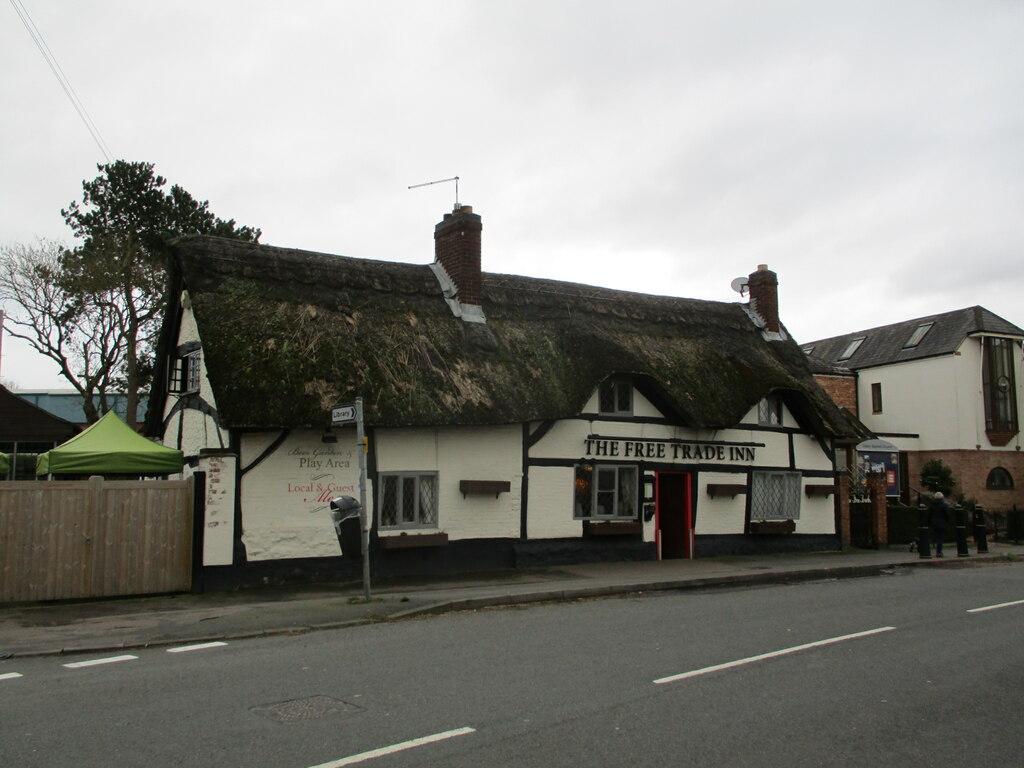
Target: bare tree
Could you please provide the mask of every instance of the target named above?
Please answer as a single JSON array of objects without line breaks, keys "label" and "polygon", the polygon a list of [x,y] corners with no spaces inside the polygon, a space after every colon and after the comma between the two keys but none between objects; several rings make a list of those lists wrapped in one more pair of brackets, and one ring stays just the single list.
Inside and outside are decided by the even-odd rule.
[{"label": "bare tree", "polygon": [[59,242],[42,240],[32,246],[14,244],[0,248],[0,298],[7,306],[6,330],[9,335],[24,340],[38,352],[56,363],[62,376],[81,394],[87,420],[92,422],[109,409],[106,395],[115,389],[124,367],[125,330],[135,309],[130,307],[131,297],[115,291],[99,291],[85,294],[68,290],[61,278],[61,264],[67,249]]}]

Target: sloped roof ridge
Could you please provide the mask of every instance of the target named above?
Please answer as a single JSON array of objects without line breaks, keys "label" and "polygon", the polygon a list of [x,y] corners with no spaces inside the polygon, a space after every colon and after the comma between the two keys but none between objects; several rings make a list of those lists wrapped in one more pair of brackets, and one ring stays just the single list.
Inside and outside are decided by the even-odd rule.
[{"label": "sloped roof ridge", "polygon": [[915,327],[926,322],[950,319],[959,315],[966,321],[970,317],[967,333],[988,330],[996,331],[992,326],[992,320],[1012,329],[1024,336],[1024,330],[979,305],[973,306],[896,322],[870,328],[852,331],[847,333],[806,342],[802,342],[799,346],[804,347],[852,339],[902,327]]},{"label": "sloped roof ridge", "polygon": [[[260,243],[253,243],[208,235],[181,237],[172,244],[186,260],[199,253],[205,270],[189,270],[194,289],[225,276],[259,277],[261,281],[287,285],[306,284],[321,287],[338,285],[387,291],[396,289],[393,281],[402,282],[402,292],[440,295],[441,289],[427,263],[421,264],[346,256]],[[742,305],[738,303],[645,293],[565,281],[492,272],[481,272],[485,304],[517,305],[526,293],[537,304],[557,304],[568,300],[580,309],[579,301],[607,302],[640,310],[711,313],[733,317],[738,322],[749,323],[738,316]],[[379,280],[386,276],[386,284]]]}]

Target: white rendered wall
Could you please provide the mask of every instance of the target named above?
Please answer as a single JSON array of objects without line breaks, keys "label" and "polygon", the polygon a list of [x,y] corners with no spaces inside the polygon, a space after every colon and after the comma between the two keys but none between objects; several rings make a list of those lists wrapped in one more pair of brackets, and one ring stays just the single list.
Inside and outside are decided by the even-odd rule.
[{"label": "white rendered wall", "polygon": [[718,494],[712,499],[707,492],[708,484],[730,484],[747,485],[748,479],[746,472],[742,474],[718,472],[705,472],[700,474],[694,497],[696,516],[695,535],[701,535],[742,533],[745,527],[747,498],[747,493],[731,496]]},{"label": "white rendered wall", "polygon": [[[249,560],[339,556],[340,550],[329,512],[329,501],[336,496],[347,495],[358,499],[358,457],[354,429],[336,429],[338,443],[322,443],[320,430],[294,430],[277,449],[241,478],[242,538]],[[241,466],[248,466],[267,448],[280,432],[241,434]],[[372,485],[367,483],[367,505],[372,510]]]},{"label": "white rendered wall", "polygon": [[531,467],[530,473],[528,515],[527,530],[529,539],[569,538],[582,536],[583,522],[573,518],[573,506],[575,470],[571,467]]},{"label": "white rendered wall", "polygon": [[233,561],[234,535],[235,491],[235,475],[237,464],[237,458],[229,455],[221,456],[206,456],[199,460],[198,470],[205,472],[205,516],[203,538],[203,565],[230,565]]},{"label": "white rendered wall", "polygon": [[[801,483],[801,507],[800,518],[796,521],[795,534],[832,534],[836,532],[835,523],[835,511],[834,496],[808,498],[804,492],[804,488],[809,484],[815,484],[814,480],[804,479]],[[818,484],[827,484],[818,480]]]},{"label": "white rendered wall", "polygon": [[[481,538],[519,538],[522,477],[522,429],[518,424],[493,427],[470,427],[423,429],[380,429],[375,432],[377,472],[436,472],[438,477],[438,531],[447,533],[450,540]],[[510,491],[493,494],[471,494],[464,497],[459,488],[460,480],[482,480],[510,482]],[[379,530],[379,536],[400,535],[401,529]],[[408,529],[408,535],[430,530]]]},{"label": "white rendered wall", "polygon": [[[941,448],[965,447],[962,437],[965,428],[972,433],[973,407],[965,405],[958,391],[962,386],[958,377],[959,358],[947,356],[913,361],[859,371],[858,377],[858,398],[861,421],[874,432],[889,433],[920,434],[919,445],[922,450]],[[881,384],[882,414],[872,414],[871,387],[873,383]]]},{"label": "white rendered wall", "polygon": [[[709,496],[706,490],[709,484],[748,484],[748,470],[755,468],[824,472],[833,471],[832,459],[813,436],[782,431],[779,427],[792,429],[798,425],[787,409],[783,408],[782,423],[774,429],[756,429],[758,410],[755,405],[743,419],[744,428],[713,430],[688,429],[664,424],[606,420],[597,416],[563,420],[554,424],[530,450],[529,460],[590,461],[637,465],[645,474],[670,468],[697,473],[693,499],[696,516],[695,532],[699,535],[744,533],[746,521],[747,494]],[[528,533],[530,539],[572,537],[582,535],[582,522],[572,518],[573,492],[575,476],[573,467],[530,466]],[[797,531],[803,533],[835,533],[832,497],[808,499],[802,492],[803,485],[817,478],[803,478],[801,485],[801,513]],[[724,456],[673,458],[671,441],[724,443]],[[654,457],[625,455],[625,440],[666,441],[666,456]],[[587,444],[588,436],[619,439],[618,455],[595,455],[593,443]],[[647,400],[634,390],[634,403],[639,415],[652,418],[661,416]],[[756,444],[754,460],[731,457],[730,445]],[[644,538],[649,541],[654,539],[654,522],[644,524]],[[587,413],[597,411],[596,393],[587,404]],[[722,464],[734,467],[735,471],[723,468]],[[794,442],[791,462],[790,439]]]}]

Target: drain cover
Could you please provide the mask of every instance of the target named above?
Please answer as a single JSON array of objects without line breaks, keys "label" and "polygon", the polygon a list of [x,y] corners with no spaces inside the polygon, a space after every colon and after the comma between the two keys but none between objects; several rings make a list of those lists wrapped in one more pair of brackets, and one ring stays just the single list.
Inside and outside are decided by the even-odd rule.
[{"label": "drain cover", "polygon": [[333,714],[342,714],[361,711],[362,707],[327,696],[312,696],[312,697],[259,706],[250,709],[253,713],[275,721],[287,723],[318,719]]}]

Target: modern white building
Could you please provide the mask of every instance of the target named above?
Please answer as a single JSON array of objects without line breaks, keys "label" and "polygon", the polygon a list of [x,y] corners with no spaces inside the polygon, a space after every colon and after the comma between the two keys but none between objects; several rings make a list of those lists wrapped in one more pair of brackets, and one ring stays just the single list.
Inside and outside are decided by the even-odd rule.
[{"label": "modern white building", "polygon": [[837,548],[836,447],[868,436],[815,382],[805,357],[778,320],[776,275],[763,267],[749,277],[750,303],[723,303],[630,293],[567,283],[480,272],[480,216],[459,205],[436,226],[433,264],[400,264],[319,254],[207,237],[186,238],[173,246],[173,295],[158,359],[162,370],[152,394],[148,431],[185,452],[191,470],[204,478],[203,561],[209,583],[251,582],[356,572],[359,563],[340,555],[327,507],[336,495],[358,497],[359,453],[354,427],[330,427],[332,405],[363,400],[367,433],[365,452],[373,570],[379,573],[453,571],[601,559],[697,557],[708,554]]},{"label": "modern white building", "polygon": [[915,503],[922,465],[935,458],[953,470],[955,495],[979,502],[992,511],[1003,511],[1024,505],[1024,458],[1021,453],[1020,415],[1022,399],[1022,346],[1024,330],[980,306],[976,306],[803,344],[805,353],[834,366],[842,366],[854,373],[857,416],[870,430],[900,448],[905,499]]}]

